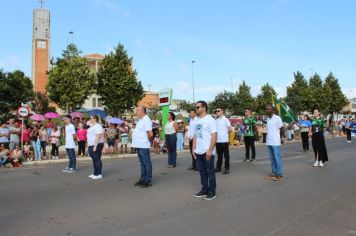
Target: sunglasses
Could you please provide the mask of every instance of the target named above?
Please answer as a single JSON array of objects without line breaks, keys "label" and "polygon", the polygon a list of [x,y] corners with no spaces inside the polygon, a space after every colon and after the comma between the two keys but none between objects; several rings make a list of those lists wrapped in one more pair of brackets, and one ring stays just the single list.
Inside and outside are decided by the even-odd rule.
[{"label": "sunglasses", "polygon": [[222,111],[218,109],[217,111],[216,109],[216,112],[220,112]]},{"label": "sunglasses", "polygon": [[201,108],[201,106],[196,106],[195,109],[197,110]]}]

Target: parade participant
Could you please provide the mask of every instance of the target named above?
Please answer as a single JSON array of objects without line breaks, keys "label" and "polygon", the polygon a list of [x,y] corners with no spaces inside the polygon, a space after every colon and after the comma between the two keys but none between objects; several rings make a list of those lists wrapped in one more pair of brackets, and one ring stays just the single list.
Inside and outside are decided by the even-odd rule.
[{"label": "parade participant", "polygon": [[152,186],[152,165],[150,157],[150,150],[151,144],[150,140],[153,138],[152,127],[152,122],[146,113],[146,108],[142,106],[136,107],[136,114],[139,118],[135,128],[132,134],[132,145],[136,150],[138,155],[141,171],[141,175],[139,181],[135,183],[135,186],[140,186],[144,188]]},{"label": "parade participant", "polygon": [[208,106],[206,102],[202,101],[198,101],[196,104],[196,112],[198,117],[195,123],[195,129],[193,143],[194,156],[195,156],[200,176],[201,183],[202,187],[201,191],[193,196],[197,198],[203,198],[206,200],[211,200],[216,198],[216,179],[214,167],[214,162],[215,148],[217,137],[217,131],[216,122],[211,115],[207,114],[208,110]]},{"label": "parade participant", "polygon": [[311,131],[311,129],[312,125],[308,115],[306,114],[304,114],[302,120],[299,122],[301,134],[302,144],[303,149],[305,152],[309,151],[309,134]]},{"label": "parade participant", "polygon": [[85,155],[86,146],[87,136],[87,131],[84,127],[83,123],[79,123],[78,126],[78,131],[77,129],[76,133],[78,144],[78,156],[84,157]]},{"label": "parade participant", "polygon": [[[246,111],[245,109],[245,118],[243,119],[243,123],[245,127],[244,137],[245,149],[245,157],[244,162],[248,161],[253,162],[255,162],[256,155],[255,144],[256,127],[257,123],[257,119],[251,115],[251,111],[247,109]],[[251,150],[251,161],[250,158],[250,148]]]},{"label": "parade participant", "polygon": [[324,134],[324,133],[326,126],[324,119],[321,118],[320,113],[318,110],[314,110],[314,118],[312,121],[312,128],[310,133],[309,134],[312,138],[312,144],[315,156],[315,162],[312,167],[323,167],[325,162],[328,161],[328,156],[325,143]]},{"label": "parade participant", "polygon": [[345,124],[346,133],[347,139],[347,143],[351,143],[351,137],[352,129],[351,127],[352,123],[351,119],[350,119],[346,121]]},{"label": "parade participant", "polygon": [[196,115],[195,110],[191,110],[193,111],[190,111],[190,119],[189,123],[188,132],[189,145],[190,151],[192,158],[192,166],[186,170],[192,170],[196,171],[198,170],[197,168],[196,161],[193,154],[193,141],[195,129],[195,122],[197,118]]},{"label": "parade participant", "polygon": [[283,143],[283,138],[282,140],[284,130],[283,127],[283,123],[280,117],[275,114],[275,108],[270,105],[266,105],[267,121],[267,132],[266,143],[271,162],[272,173],[264,178],[268,180],[279,181],[283,180],[282,160],[281,155],[281,143]]},{"label": "parade participant", "polygon": [[93,161],[93,164],[94,170],[93,174],[89,175],[89,178],[94,179],[92,180],[102,179],[102,160],[101,162],[102,151],[104,147],[104,130],[102,126],[98,123],[99,117],[96,115],[89,117],[89,123],[90,127],[87,131],[88,151],[89,154]]},{"label": "parade participant", "polygon": [[354,118],[351,124],[352,134],[352,136],[353,134],[355,138],[356,134],[356,118]]},{"label": "parade participant", "polygon": [[229,145],[229,135],[232,130],[232,127],[230,121],[226,118],[224,114],[224,110],[221,108],[219,108],[215,110],[215,114],[217,115],[216,123],[217,131],[216,152],[217,152],[218,160],[217,160],[215,172],[221,172],[221,171],[223,160],[224,157],[225,164],[225,168],[222,174],[229,174],[230,170],[230,166]]},{"label": "parade participant", "polygon": [[51,149],[51,153],[52,159],[58,159],[59,154],[60,138],[60,131],[56,125],[55,124],[51,130],[50,139],[52,148]]},{"label": "parade participant", "polygon": [[177,133],[178,129],[178,125],[175,121],[175,115],[173,112],[169,112],[168,115],[168,121],[166,125],[165,126],[165,141],[168,152],[168,168],[174,168],[176,167],[177,153],[177,138],[178,134]]},{"label": "parade participant", "polygon": [[76,134],[74,125],[72,123],[72,119],[70,115],[66,115],[64,118],[65,128],[65,143],[66,153],[68,157],[69,160],[67,168],[63,170],[63,172],[70,173],[72,173],[76,172],[76,160],[75,151],[76,143],[75,145]]}]

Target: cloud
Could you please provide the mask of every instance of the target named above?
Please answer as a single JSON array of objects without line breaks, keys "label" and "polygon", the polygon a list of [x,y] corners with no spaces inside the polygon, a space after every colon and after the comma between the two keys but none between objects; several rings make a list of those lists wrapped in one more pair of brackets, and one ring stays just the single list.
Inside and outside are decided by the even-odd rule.
[{"label": "cloud", "polygon": [[118,3],[114,2],[111,0],[93,0],[94,4],[97,6],[107,9],[108,11],[117,13],[121,16],[125,18],[129,18],[131,16],[130,12],[122,8]]},{"label": "cloud", "polygon": [[343,88],[342,90],[347,98],[351,99],[352,98],[356,98],[356,88]]},{"label": "cloud", "polygon": [[10,56],[0,59],[0,69],[4,69],[5,71],[9,71],[13,70],[18,69],[21,67],[21,63],[19,59],[19,58],[14,55],[10,55]]},{"label": "cloud", "polygon": [[175,87],[178,92],[183,93],[191,90],[192,88],[191,89],[191,84],[187,83],[189,82],[184,81],[181,81],[177,82],[177,83]]}]

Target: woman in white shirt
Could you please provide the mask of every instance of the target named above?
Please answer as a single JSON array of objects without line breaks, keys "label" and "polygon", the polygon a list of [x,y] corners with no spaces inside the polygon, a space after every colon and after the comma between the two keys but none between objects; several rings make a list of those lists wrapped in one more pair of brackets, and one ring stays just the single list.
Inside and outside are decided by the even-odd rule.
[{"label": "woman in white shirt", "polygon": [[168,168],[175,168],[176,166],[177,152],[177,137],[178,125],[175,121],[175,115],[173,112],[169,112],[168,117],[168,121],[165,127],[165,140],[168,152]]},{"label": "woman in white shirt", "polygon": [[97,115],[93,116],[90,116],[90,120],[89,121],[90,127],[87,131],[88,152],[93,161],[94,173],[89,176],[89,178],[96,180],[97,179],[102,179],[102,163],[101,158],[102,152],[104,145],[104,132],[103,128],[98,122],[99,119]]}]

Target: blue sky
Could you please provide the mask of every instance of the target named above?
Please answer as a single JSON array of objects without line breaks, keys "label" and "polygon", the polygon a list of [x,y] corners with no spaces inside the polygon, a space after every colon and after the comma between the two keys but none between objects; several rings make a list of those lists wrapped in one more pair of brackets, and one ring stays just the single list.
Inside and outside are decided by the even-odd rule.
[{"label": "blue sky", "polygon": [[[85,54],[96,53],[105,54],[120,42],[134,59],[134,66],[146,90],[151,83],[151,89],[156,91],[164,87],[174,87],[174,98],[192,99],[192,70],[191,61],[195,59],[194,70],[197,99],[213,100],[215,94],[224,90],[236,90],[243,79],[251,86],[253,95],[257,94],[262,84],[269,82],[281,96],[285,95],[285,87],[293,81],[293,72],[299,70],[308,77],[315,72],[319,73],[323,78],[331,71],[336,75],[347,97],[356,97],[356,32],[355,28],[356,18],[356,1],[352,0],[197,0],[55,0],[47,0],[43,6],[51,11],[51,55],[58,58],[68,42],[72,40],[67,32],[74,31],[73,41]],[[7,71],[21,69],[30,77],[31,66],[32,10],[40,5],[37,0],[13,0],[2,1],[0,19],[2,32],[0,39],[0,67]]]}]

